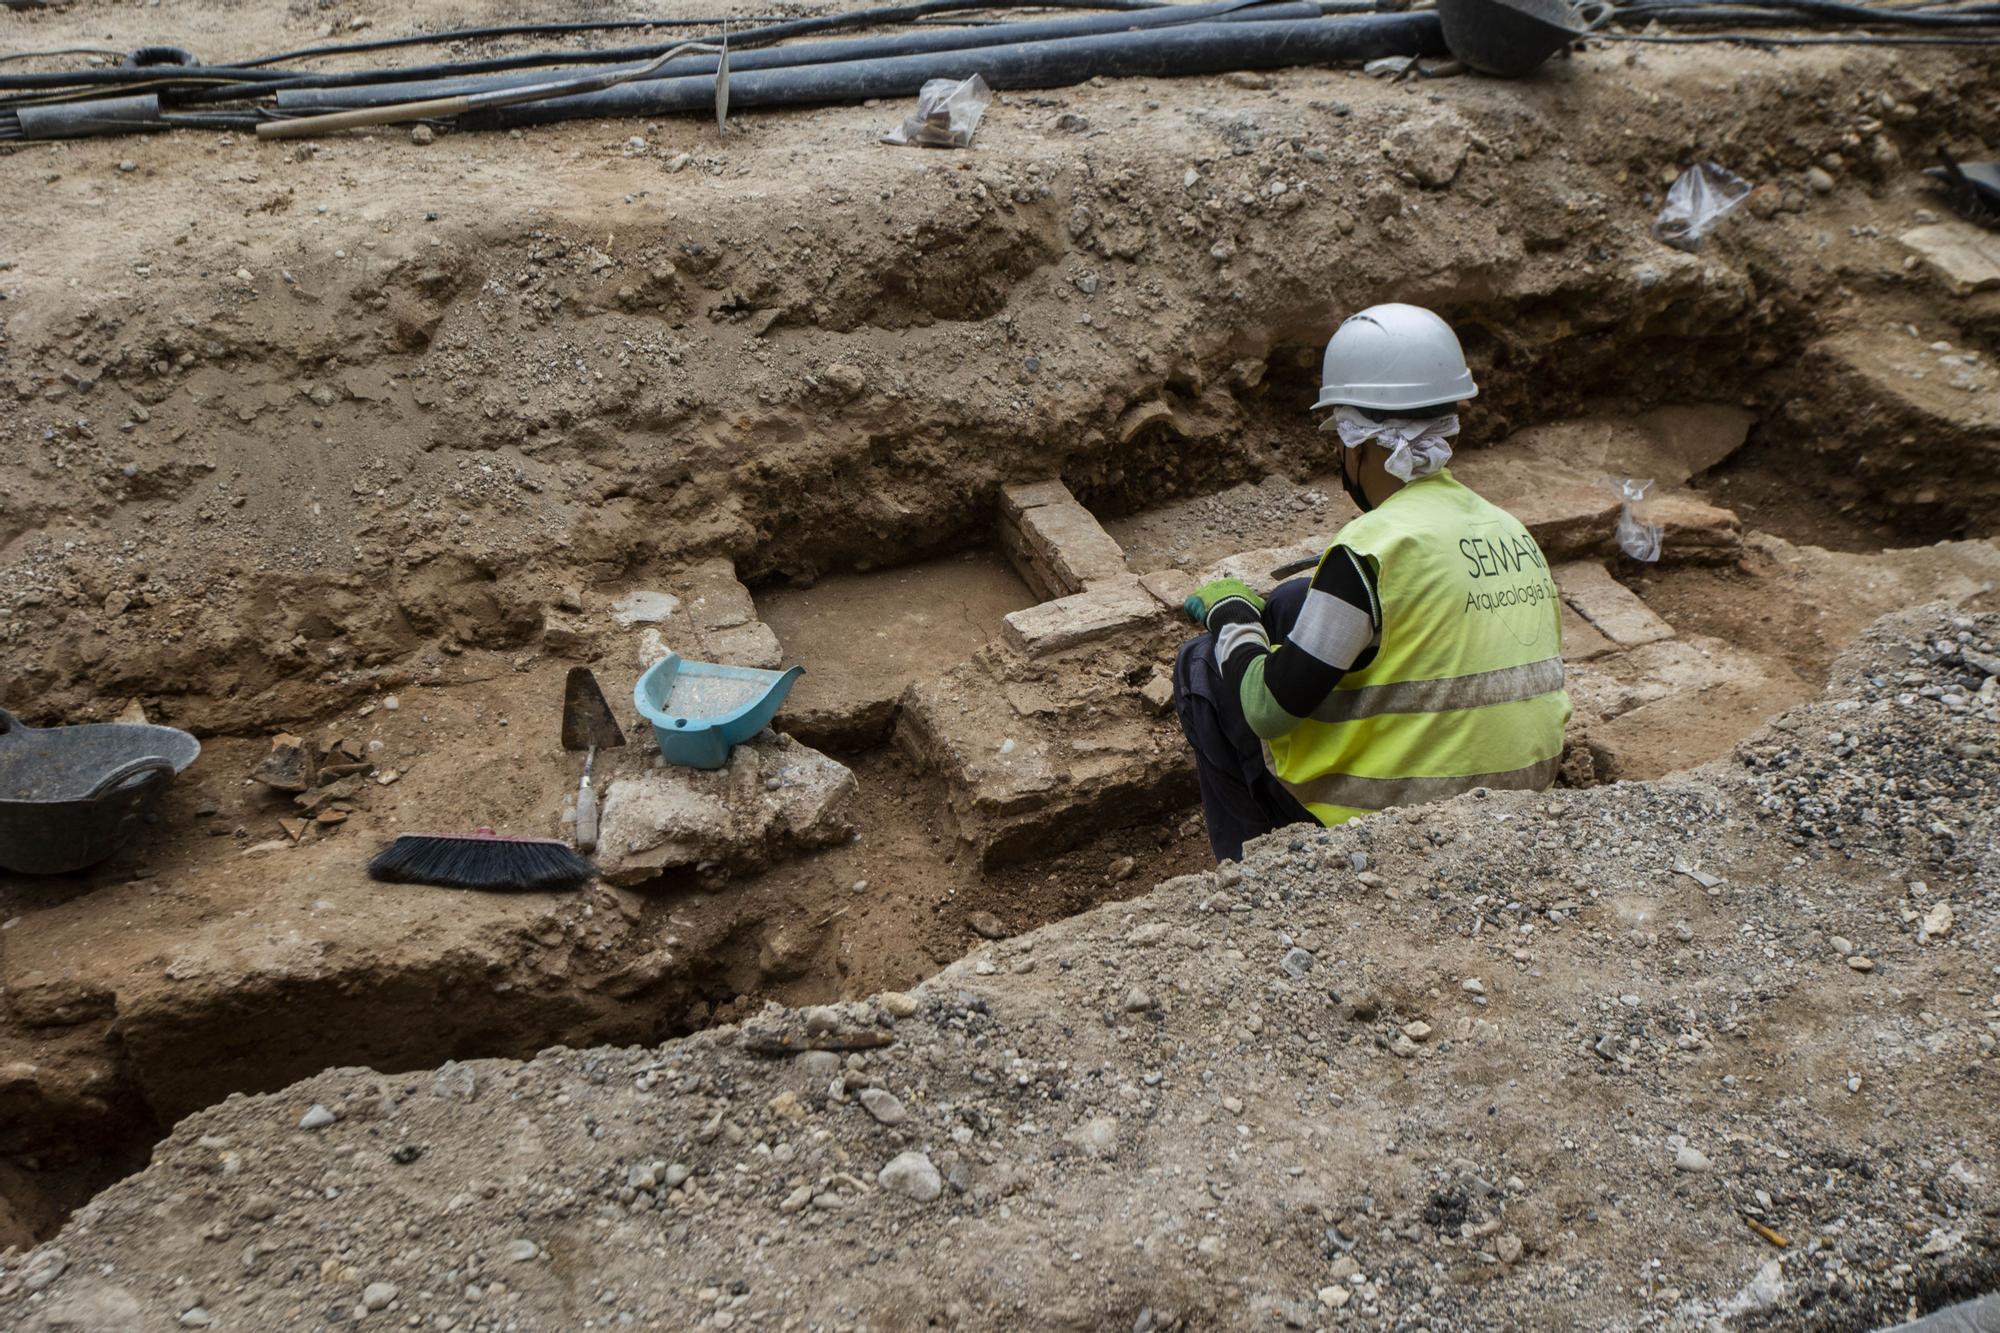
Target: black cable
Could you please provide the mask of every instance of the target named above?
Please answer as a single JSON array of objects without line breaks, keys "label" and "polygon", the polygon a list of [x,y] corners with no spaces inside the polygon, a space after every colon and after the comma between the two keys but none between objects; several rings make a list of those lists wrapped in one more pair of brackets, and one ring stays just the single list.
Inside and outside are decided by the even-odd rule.
[{"label": "black cable", "polygon": [[[431,65],[304,74],[255,89],[256,94],[279,89],[342,87],[370,83],[442,78],[559,65],[636,61],[657,57],[679,42],[629,47],[535,52],[471,61],[442,62]],[[731,48],[743,48],[803,36],[861,27],[904,22],[924,16],[960,10],[1034,8],[1105,10],[1155,9],[1163,0],[919,0],[909,3],[787,21],[728,34]],[[210,92],[187,99],[194,103],[228,100],[228,95]]]},{"label": "black cable", "polygon": [[262,66],[289,60],[350,54],[412,46],[476,40],[507,36],[653,27],[665,28],[718,26],[729,23],[781,22],[785,16],[769,16],[667,18],[538,23],[469,28],[299,49],[237,62],[236,68]]},{"label": "black cable", "polygon": [[1654,34],[1622,33],[1599,30],[1589,37],[1615,41],[1663,44],[1699,44],[1731,42],[1755,46],[1797,46],[1820,45],[1988,47],[2000,46],[2000,35],[1988,37],[1960,36],[1899,36],[1861,33],[1790,37],[1774,37],[1751,34]]},{"label": "black cable", "polygon": [[0,90],[29,90],[46,87],[109,86],[119,87],[161,79],[165,70],[173,70],[172,78],[187,82],[276,82],[291,76],[296,72],[226,66],[117,66],[108,68],[0,74]]},{"label": "black cable", "polygon": [[[1814,17],[1839,20],[1850,26],[1902,26],[1943,28],[1992,26],[1993,20],[1985,16],[1936,13],[1908,10],[1891,10],[1846,3],[1841,0],[1761,0],[1754,8],[1791,11]],[[1619,9],[1620,19],[1632,19],[1669,12],[1678,20],[1699,19],[1708,11],[1728,11],[1732,6],[1698,3],[1648,4],[1642,1]]]}]

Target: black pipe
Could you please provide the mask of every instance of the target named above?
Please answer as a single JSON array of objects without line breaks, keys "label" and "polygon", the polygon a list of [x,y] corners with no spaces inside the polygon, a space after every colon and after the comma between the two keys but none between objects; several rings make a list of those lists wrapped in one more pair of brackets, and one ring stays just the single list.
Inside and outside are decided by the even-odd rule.
[{"label": "black pipe", "polygon": [[51,105],[15,108],[9,114],[20,137],[31,139],[67,138],[165,128],[157,95],[145,95],[96,99]]},{"label": "black pipe", "polygon": [[[1273,22],[1216,22],[1006,46],[752,71],[730,77],[731,108],[801,105],[914,95],[930,78],[963,79],[979,73],[994,89],[1063,88],[1097,77],[1178,76],[1367,60],[1390,55],[1446,55],[1447,51],[1436,11]],[[644,116],[709,110],[714,104],[714,78],[690,76],[630,83],[595,93],[495,109],[459,118],[465,129],[497,129],[604,116]]]},{"label": "black pipe", "polygon": [[290,60],[352,54],[422,45],[433,45],[517,35],[535,35],[621,29],[710,27],[732,24],[783,22],[783,15],[757,15],[736,17],[714,16],[529,23],[457,29],[303,48],[235,62],[238,68],[268,65]]},{"label": "black pipe", "polygon": [[[1142,11],[1002,23],[978,28],[903,31],[860,38],[840,39],[730,53],[732,89],[735,77],[747,71],[966,49],[1165,26],[1211,19],[1226,21],[1312,19],[1322,12],[1318,0],[1271,4],[1245,0],[1218,0],[1214,3]],[[340,89],[279,90],[276,103],[282,111],[304,113],[417,100],[533,84],[551,78],[545,71],[414,83],[399,82]],[[678,59],[661,68],[654,79],[715,74],[719,58],[699,55]]]},{"label": "black pipe", "polygon": [[[1156,8],[1160,0],[918,0],[914,2],[788,21],[728,34],[732,52],[796,37],[854,28],[904,23],[927,15],[974,9],[1002,9],[1023,7],[1132,10]],[[395,67],[295,75],[276,87],[342,87],[386,81],[441,78],[574,64],[598,64],[655,59],[686,40],[583,51],[546,51],[475,60],[399,68]],[[227,92],[196,95],[191,101],[229,100]]]}]

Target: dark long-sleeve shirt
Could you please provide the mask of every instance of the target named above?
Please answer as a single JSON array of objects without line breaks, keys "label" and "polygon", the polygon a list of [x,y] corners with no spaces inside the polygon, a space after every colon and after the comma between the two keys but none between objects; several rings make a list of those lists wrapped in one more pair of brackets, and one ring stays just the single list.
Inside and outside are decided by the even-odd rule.
[{"label": "dark long-sleeve shirt", "polygon": [[1259,737],[1268,740],[1288,734],[1314,713],[1347,672],[1371,663],[1380,643],[1381,613],[1377,591],[1377,573],[1366,559],[1336,544],[1322,558],[1309,583],[1295,580],[1272,592],[1262,616],[1240,599],[1219,605],[1209,623],[1216,640],[1216,654],[1232,696],[1240,702],[1245,719]]}]

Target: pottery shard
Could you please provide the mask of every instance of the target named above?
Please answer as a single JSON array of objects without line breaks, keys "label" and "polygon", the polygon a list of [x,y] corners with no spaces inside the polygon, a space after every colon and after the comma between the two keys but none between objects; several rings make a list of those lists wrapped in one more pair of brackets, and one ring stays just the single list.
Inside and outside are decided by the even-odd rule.
[{"label": "pottery shard", "polygon": [[276,790],[296,793],[308,790],[315,783],[317,766],[311,747],[301,737],[288,733],[279,733],[272,738],[271,750],[254,768],[251,775],[255,780]]}]

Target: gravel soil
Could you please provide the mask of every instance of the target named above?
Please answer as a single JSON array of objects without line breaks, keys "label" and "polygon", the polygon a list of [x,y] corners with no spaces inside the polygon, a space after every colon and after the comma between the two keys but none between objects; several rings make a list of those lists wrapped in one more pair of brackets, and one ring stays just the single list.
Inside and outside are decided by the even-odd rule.
[{"label": "gravel soil", "polygon": [[655,1048],[549,1049],[528,1062],[479,1061],[408,1076],[335,1069],[267,1097],[235,1097],[182,1121],[145,1170],[86,1205],[52,1243],[3,1261],[0,1321],[17,1328],[396,1326],[445,1329],[722,1328],[1870,1328],[1993,1285],[2000,1274],[1995,1037],[2000,1028],[1995,777],[1999,619],[1928,608],[1880,621],[1838,665],[1830,691],[1686,778],[1540,795],[1495,794],[1255,843],[1244,860],[979,950],[913,991],[804,1011],[779,1008]]}]

